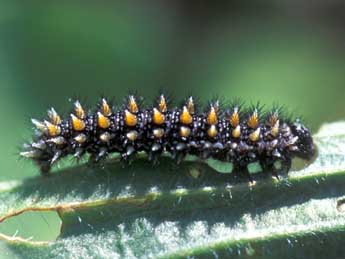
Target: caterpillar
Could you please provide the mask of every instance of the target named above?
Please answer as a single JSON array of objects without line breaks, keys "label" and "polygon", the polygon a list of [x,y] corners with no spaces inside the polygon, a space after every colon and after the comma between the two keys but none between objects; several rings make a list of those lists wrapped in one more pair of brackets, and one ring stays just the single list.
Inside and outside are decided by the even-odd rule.
[{"label": "caterpillar", "polygon": [[178,164],[188,155],[194,155],[201,159],[211,158],[224,162],[232,163],[234,174],[248,174],[248,164],[253,163],[259,163],[263,172],[270,173],[275,176],[289,171],[294,157],[310,160],[316,151],[310,131],[299,119],[291,120],[283,116],[280,109],[274,109],[265,112],[258,106],[243,108],[243,104],[235,103],[222,109],[219,101],[210,102],[206,109],[199,110],[192,97],[187,98],[181,106],[170,108],[170,103],[163,94],[158,97],[153,106],[145,107],[138,102],[136,96],[129,95],[124,105],[117,109],[110,105],[105,98],[101,98],[95,111],[86,111],[78,100],[74,102],[74,109],[68,118],[62,119],[54,108],[48,109],[48,118],[42,121],[31,119],[35,127],[35,133],[32,141],[24,145],[20,155],[33,160],[39,167],[41,174],[48,174],[52,166],[59,160],[69,155],[79,159],[88,154],[91,163],[96,163],[106,158],[109,154],[118,153],[123,161],[131,161],[138,152],[145,152],[149,160],[156,163],[162,153],[168,153]]}]

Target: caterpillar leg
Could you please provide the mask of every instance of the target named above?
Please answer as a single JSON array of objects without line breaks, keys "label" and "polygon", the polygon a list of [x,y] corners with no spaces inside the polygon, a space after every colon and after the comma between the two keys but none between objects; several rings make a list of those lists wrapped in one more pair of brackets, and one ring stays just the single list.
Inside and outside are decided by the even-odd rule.
[{"label": "caterpillar leg", "polygon": [[261,166],[264,174],[269,175],[271,175],[278,179],[279,179],[278,173],[274,166],[274,161],[271,160],[267,161],[268,160],[262,160],[260,163]]},{"label": "caterpillar leg", "polygon": [[236,176],[243,177],[247,178],[249,181],[253,183],[254,180],[250,173],[248,169],[248,165],[246,164],[234,164],[234,166],[233,171]]},{"label": "caterpillar leg", "polygon": [[131,164],[131,163],[134,159],[137,152],[136,153],[135,147],[130,145],[129,147],[128,145],[123,153],[121,153],[121,159],[124,163],[128,165]]},{"label": "caterpillar leg", "polygon": [[246,168],[245,170],[244,168],[243,174],[246,175],[246,176],[251,183],[254,183],[254,179],[250,173],[247,167]]},{"label": "caterpillar leg", "polygon": [[279,174],[279,170],[276,169],[274,165],[271,165],[271,170],[272,176],[276,178],[277,180],[281,179],[279,177],[280,172]]},{"label": "caterpillar leg", "polygon": [[151,148],[147,151],[148,155],[148,160],[154,165],[160,164],[159,163],[159,158],[162,153],[162,145],[156,143],[151,146]]},{"label": "caterpillar leg", "polygon": [[148,160],[155,166],[159,164],[159,158],[161,154],[162,153],[154,152],[150,152],[148,155]]},{"label": "caterpillar leg", "polygon": [[291,168],[292,160],[290,159],[286,159],[282,160],[276,160],[273,164],[269,165],[271,171],[273,176],[279,179],[280,176],[286,176]]},{"label": "caterpillar leg", "polygon": [[284,160],[283,159],[282,166],[282,170],[281,168],[280,172],[282,175],[287,175],[291,168],[292,164],[292,159],[288,158]]}]

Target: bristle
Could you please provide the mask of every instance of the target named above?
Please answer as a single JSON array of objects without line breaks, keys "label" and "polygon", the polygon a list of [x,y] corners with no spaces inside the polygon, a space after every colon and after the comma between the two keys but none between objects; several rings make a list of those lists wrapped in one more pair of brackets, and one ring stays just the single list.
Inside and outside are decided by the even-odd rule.
[{"label": "bristle", "polygon": [[42,122],[39,121],[35,119],[31,119],[31,121],[35,126],[37,129],[43,132],[46,132],[47,130],[47,129],[46,125]]},{"label": "bristle", "polygon": [[151,151],[156,152],[160,150],[161,150],[161,145],[157,143],[156,143],[151,147]]},{"label": "bristle", "polygon": [[51,160],[51,165],[55,163],[60,157],[61,155],[61,151],[56,151],[56,152]]},{"label": "bristle", "polygon": [[274,110],[274,112],[270,114],[268,121],[270,126],[273,127],[274,127],[279,118],[277,109],[275,112]]},{"label": "bristle", "polygon": [[258,127],[259,123],[258,111],[259,110],[255,109],[251,116],[248,119],[247,123],[250,128],[255,129]]},{"label": "bristle", "polygon": [[82,148],[76,148],[76,149],[73,155],[76,159],[80,159],[85,152],[84,151]]},{"label": "bristle", "polygon": [[80,119],[84,119],[86,115],[85,116],[85,112],[79,101],[78,100],[74,102],[74,110],[76,117]]},{"label": "bristle", "polygon": [[126,134],[128,140],[129,139],[130,141],[134,141],[136,140],[138,136],[138,132],[134,130],[131,131]]},{"label": "bristle", "polygon": [[167,105],[166,100],[163,94],[161,95],[160,95],[158,107],[159,111],[163,113],[167,112]]},{"label": "bristle", "polygon": [[272,156],[275,157],[280,158],[281,157],[281,153],[276,149],[274,149],[272,153]]},{"label": "bristle", "polygon": [[50,118],[50,122],[53,124],[57,125],[61,123],[61,119],[59,115],[57,113],[54,108],[50,108],[52,109],[48,110],[48,117]]},{"label": "bristle", "polygon": [[216,100],[212,105],[212,107],[214,107],[216,113],[218,114],[220,111],[220,104],[219,100]]},{"label": "bristle", "polygon": [[59,145],[65,144],[66,142],[66,141],[63,137],[59,136],[59,137],[52,138],[47,140],[47,142],[53,143]]},{"label": "bristle", "polygon": [[238,109],[238,107],[235,107],[231,115],[230,119],[230,123],[232,127],[237,127],[239,125],[240,121]]},{"label": "bristle", "polygon": [[131,156],[135,153],[135,150],[133,146],[128,146],[126,152],[126,154],[127,158]]},{"label": "bristle", "polygon": [[109,105],[106,100],[107,99],[102,98],[101,107],[101,113],[105,116],[109,117],[112,113],[111,109]]},{"label": "bristle", "polygon": [[128,106],[127,106],[129,111],[132,113],[138,113],[139,111],[138,105],[134,96],[132,95],[130,95],[128,99]]},{"label": "bristle", "polygon": [[195,109],[193,97],[191,96],[190,96],[187,101],[186,106],[189,113],[193,115],[195,113]]},{"label": "bristle", "polygon": [[153,134],[155,138],[162,138],[164,135],[164,129],[160,128],[155,129],[153,130]]},{"label": "bristle", "polygon": [[289,146],[293,145],[297,142],[298,138],[296,135],[295,137],[294,137],[290,139],[286,142],[286,145]]},{"label": "bristle", "polygon": [[211,125],[215,125],[218,121],[217,112],[216,114],[216,110],[213,105],[212,107],[211,105],[210,110],[207,116],[207,124]]},{"label": "bristle", "polygon": [[276,139],[274,140],[268,143],[270,144],[267,145],[269,150],[273,150],[278,144],[278,140]]},{"label": "bristle", "polygon": [[29,149],[33,146],[32,145],[27,143],[23,143],[22,148],[25,150]]},{"label": "bristle", "polygon": [[47,146],[46,143],[42,140],[37,141],[39,142],[33,142],[31,145],[31,147],[33,147],[37,149],[44,150],[48,147]]},{"label": "bristle", "polygon": [[108,143],[110,141],[111,137],[110,133],[106,132],[102,134],[101,133],[100,137],[99,137],[102,142]]},{"label": "bristle", "polygon": [[107,149],[105,148],[101,148],[98,154],[97,153],[96,161],[98,161],[105,157],[106,155],[107,157]]},{"label": "bristle", "polygon": [[74,140],[81,144],[85,142],[87,138],[85,134],[81,133],[82,134],[78,134],[78,135],[74,137]]},{"label": "bristle", "polygon": [[39,150],[31,150],[29,151],[25,151],[18,153],[22,156],[28,158],[36,158],[41,157],[39,156],[43,153]]},{"label": "bristle", "polygon": [[279,124],[280,124],[279,120],[276,120],[272,127],[270,131],[270,133],[273,137],[277,137],[279,133]]}]

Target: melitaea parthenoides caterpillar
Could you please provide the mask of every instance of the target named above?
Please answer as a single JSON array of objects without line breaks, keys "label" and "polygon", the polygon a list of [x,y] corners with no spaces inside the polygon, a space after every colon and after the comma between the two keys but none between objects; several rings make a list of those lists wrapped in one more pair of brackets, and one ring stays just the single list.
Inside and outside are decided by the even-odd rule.
[{"label": "melitaea parthenoides caterpillar", "polygon": [[140,107],[135,96],[130,95],[122,109],[115,110],[103,97],[94,112],[87,112],[77,100],[74,104],[74,110],[68,118],[62,119],[52,107],[48,112],[48,119],[41,121],[34,119],[32,121],[36,128],[36,132],[31,143],[24,145],[24,149],[20,154],[25,157],[32,159],[39,167],[43,174],[48,173],[53,165],[59,160],[69,155],[80,158],[88,152],[91,163],[96,163],[105,158],[112,153],[119,153],[124,161],[131,161],[137,152],[144,152],[148,154],[148,159],[155,162],[163,152],[170,153],[173,159],[178,163],[182,161],[186,155],[193,155],[203,159],[212,158],[220,161],[232,163],[234,173],[248,174],[248,165],[252,163],[260,163],[263,172],[271,172],[274,176],[281,172],[288,172],[293,158],[298,157],[309,160],[315,152],[315,147],[309,130],[298,120],[293,121],[285,118],[279,114],[279,108],[264,113],[257,107],[243,109],[242,105],[234,104],[226,108],[221,108],[218,101],[209,104],[205,111],[198,110],[191,96],[181,107],[169,107],[165,97],[161,94],[153,107]]}]

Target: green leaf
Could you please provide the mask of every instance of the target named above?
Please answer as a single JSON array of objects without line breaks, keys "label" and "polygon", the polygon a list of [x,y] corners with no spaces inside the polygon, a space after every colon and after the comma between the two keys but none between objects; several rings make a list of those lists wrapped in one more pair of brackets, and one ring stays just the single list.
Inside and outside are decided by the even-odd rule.
[{"label": "green leaf", "polygon": [[217,257],[293,258],[298,257],[311,258],[336,257],[344,254],[345,250],[343,243],[345,236],[345,174],[345,121],[326,125],[314,137],[319,151],[315,161],[301,170],[291,172],[286,179],[277,180],[272,178],[259,179],[252,185],[245,179],[237,179],[231,174],[217,172],[205,163],[188,161],[179,166],[172,164],[168,158],[163,158],[159,166],[153,166],[144,159],[140,159],[129,167],[124,167],[117,162],[107,163],[104,168],[93,168],[82,166],[66,169],[47,177],[37,177],[20,182],[5,182],[0,184],[0,222],[4,221],[21,213],[29,211],[57,211],[62,221],[61,233],[57,240],[49,242],[32,241],[0,234],[1,249],[19,258],[154,258]]}]

